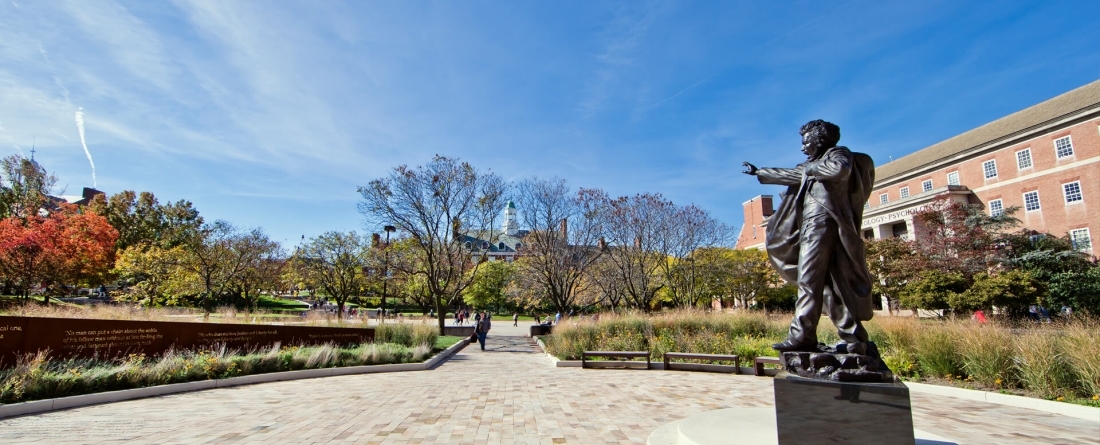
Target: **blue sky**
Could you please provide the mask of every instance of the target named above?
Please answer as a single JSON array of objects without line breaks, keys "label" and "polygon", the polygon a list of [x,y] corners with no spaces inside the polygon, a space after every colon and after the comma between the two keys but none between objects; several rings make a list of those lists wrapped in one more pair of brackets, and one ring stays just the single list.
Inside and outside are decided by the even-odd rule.
[{"label": "blue sky", "polygon": [[125,189],[153,191],[162,201],[190,199],[208,220],[224,219],[244,227],[260,226],[286,246],[329,230],[366,230],[356,209],[357,187],[401,164],[419,165],[437,153],[460,158],[510,179],[559,176],[576,186],[603,188],[615,196],[658,191],[679,204],[695,203],[729,224],[741,226],[741,203],[756,195],[778,192],[739,173],[743,159],[761,166],[785,166],[800,162],[798,126],[819,117],[841,126],[843,144],[885,162],[1085,84],[1100,77],[1100,1],[977,2],[944,1],[666,2],[411,2],[246,1],[164,2],[93,0],[39,2],[0,0],[0,155],[28,154],[34,139],[37,159],[73,194],[94,183],[75,120],[81,112],[98,188],[111,194]]}]

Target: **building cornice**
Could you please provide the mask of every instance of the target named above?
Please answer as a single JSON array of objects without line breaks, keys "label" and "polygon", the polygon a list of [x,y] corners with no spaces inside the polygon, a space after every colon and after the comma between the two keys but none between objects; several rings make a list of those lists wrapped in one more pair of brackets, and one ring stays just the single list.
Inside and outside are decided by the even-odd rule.
[{"label": "building cornice", "polygon": [[1066,128],[1095,119],[1100,117],[1100,102],[1067,114],[1057,117],[989,141],[974,146],[949,156],[943,157],[889,177],[881,178],[875,184],[875,190],[905,182],[958,163],[984,155],[1019,144],[1025,143]]}]

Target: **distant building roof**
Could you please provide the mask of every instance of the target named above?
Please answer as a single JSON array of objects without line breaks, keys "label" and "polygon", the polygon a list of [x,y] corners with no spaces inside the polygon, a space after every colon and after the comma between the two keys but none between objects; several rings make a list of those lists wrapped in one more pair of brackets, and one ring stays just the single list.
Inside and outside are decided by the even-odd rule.
[{"label": "distant building roof", "polygon": [[941,160],[973,150],[978,150],[1032,129],[1085,109],[1100,108],[1100,81],[1095,81],[1081,87],[940,142],[890,162],[876,167],[876,183],[887,182],[895,177],[929,165]]},{"label": "distant building roof", "polygon": [[517,245],[522,246],[523,239],[530,231],[522,230],[515,235],[503,234],[499,232],[492,234],[496,236],[496,240],[492,243],[488,243],[489,233],[468,233],[463,236],[462,243],[469,243],[469,248],[474,251],[481,251],[486,244],[490,253],[515,253]]}]

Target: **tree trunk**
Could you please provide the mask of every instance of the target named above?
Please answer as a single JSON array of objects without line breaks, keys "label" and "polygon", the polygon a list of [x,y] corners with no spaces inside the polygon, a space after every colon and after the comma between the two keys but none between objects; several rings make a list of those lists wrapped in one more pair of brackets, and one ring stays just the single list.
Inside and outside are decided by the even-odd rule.
[{"label": "tree trunk", "polygon": [[439,330],[439,335],[444,335],[445,322],[446,318],[446,311],[443,310],[442,299],[437,296],[435,298],[438,324]]}]

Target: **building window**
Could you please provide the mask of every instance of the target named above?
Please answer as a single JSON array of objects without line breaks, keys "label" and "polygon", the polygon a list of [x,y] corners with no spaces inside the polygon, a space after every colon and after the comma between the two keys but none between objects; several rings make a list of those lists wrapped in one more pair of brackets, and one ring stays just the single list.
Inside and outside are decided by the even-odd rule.
[{"label": "building window", "polygon": [[884,204],[888,202],[889,198],[887,193],[884,193],[880,195],[880,204]]},{"label": "building window", "polygon": [[900,197],[903,199],[909,197],[909,188],[907,187],[902,187],[900,190]]},{"label": "building window", "polygon": [[1018,169],[1021,170],[1033,167],[1032,158],[1030,153],[1030,149],[1025,149],[1020,151],[1016,152],[1016,154]]},{"label": "building window", "polygon": [[930,179],[922,182],[922,188],[923,192],[927,192],[933,189],[933,183]]},{"label": "building window", "polygon": [[1075,181],[1067,184],[1063,184],[1063,188],[1066,205],[1067,204],[1083,201],[1082,193],[1079,181]]},{"label": "building window", "polygon": [[1090,234],[1088,228],[1083,228],[1070,231],[1070,238],[1073,245],[1074,249],[1081,251],[1091,251],[1092,247]]},{"label": "building window", "polygon": [[1072,143],[1070,136],[1066,136],[1055,140],[1056,155],[1060,159],[1066,157],[1074,155]]},{"label": "building window", "polygon": [[947,181],[949,185],[960,185],[959,175],[957,171],[954,171],[947,174]]},{"label": "building window", "polygon": [[991,216],[998,216],[1003,214],[1003,204],[1001,199],[997,199],[989,201],[989,208]]},{"label": "building window", "polygon": [[864,207],[864,209],[869,209],[870,207],[870,202],[865,202]]},{"label": "building window", "polygon": [[990,160],[983,163],[984,178],[987,179],[998,177],[997,176],[996,160]]},{"label": "building window", "polygon": [[1034,211],[1040,209],[1040,204],[1038,191],[1032,191],[1024,194],[1024,202],[1026,211]]}]

